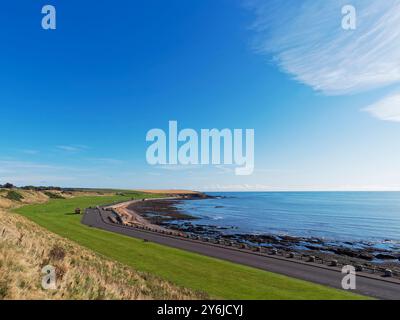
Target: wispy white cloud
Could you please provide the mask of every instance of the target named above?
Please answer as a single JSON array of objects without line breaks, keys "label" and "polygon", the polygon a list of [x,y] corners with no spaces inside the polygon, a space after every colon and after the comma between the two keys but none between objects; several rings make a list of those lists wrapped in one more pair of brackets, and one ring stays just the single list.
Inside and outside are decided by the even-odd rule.
[{"label": "wispy white cloud", "polygon": [[178,164],[180,165],[159,165],[154,167],[154,168],[163,170],[172,171],[186,171],[195,169],[199,169],[205,167],[202,165],[182,165]]},{"label": "wispy white cloud", "polygon": [[234,173],[235,167],[234,165],[216,165],[215,167],[218,171],[219,169],[219,174],[230,174]]},{"label": "wispy white cloud", "polygon": [[23,149],[25,150],[21,150],[21,152],[29,155],[35,155],[40,153],[40,151],[31,149]]},{"label": "wispy white cloud", "polygon": [[10,182],[16,184],[32,184],[36,185],[43,184],[50,184],[55,185],[64,184],[73,181],[86,181],[90,178],[99,176],[99,173],[93,168],[87,168],[73,167],[43,163],[32,162],[15,159],[2,159],[0,161],[0,183],[5,182]]},{"label": "wispy white cloud", "polygon": [[381,120],[397,122],[400,122],[400,93],[388,96],[373,104],[364,109],[364,110],[368,112],[375,117]]},{"label": "wispy white cloud", "polygon": [[32,174],[24,174],[22,175],[14,174],[9,176],[5,175],[1,176],[1,180],[6,182],[10,182],[17,185],[58,185],[61,183],[68,183],[75,180],[75,178],[67,176],[48,175],[42,174],[38,175]]},{"label": "wispy white cloud", "polygon": [[268,185],[258,184],[215,184],[211,185],[207,185],[195,188],[196,190],[207,191],[226,192],[231,191],[243,191],[241,192],[248,191],[265,191],[270,190],[273,188],[272,187]]},{"label": "wispy white cloud", "polygon": [[69,152],[75,152],[81,150],[75,147],[69,146],[60,145],[62,146],[57,146],[58,149]]},{"label": "wispy white cloud", "polygon": [[3,168],[18,170],[21,169],[55,169],[59,167],[51,165],[45,164],[35,163],[23,161],[15,160],[0,160],[0,166]]},{"label": "wispy white cloud", "polygon": [[155,166],[154,168],[168,171],[177,172],[196,172],[200,173],[200,174],[205,172],[209,173],[211,172],[217,174],[234,174],[235,168],[238,166],[234,165],[200,165],[202,164],[194,165],[182,165],[178,164],[180,165],[163,165]]},{"label": "wispy white cloud", "polygon": [[[369,1],[361,0],[326,0],[322,1],[308,0],[295,1],[291,0],[246,0],[247,7],[254,11],[256,18],[252,28],[257,34],[255,44],[256,50],[271,57],[273,61],[277,63],[283,71],[289,74],[298,81],[328,95],[351,94],[400,82],[400,0],[390,0]],[[341,8],[349,3],[357,9],[357,29],[349,31],[343,30],[341,26],[342,15]]]},{"label": "wispy white cloud", "polygon": [[88,149],[88,147],[83,145],[60,145],[56,147],[58,148],[57,149],[67,152],[75,153],[78,152],[82,151],[86,149]]},{"label": "wispy white cloud", "polygon": [[89,158],[88,160],[95,163],[109,165],[120,165],[124,163],[124,161],[122,160],[111,158]]}]

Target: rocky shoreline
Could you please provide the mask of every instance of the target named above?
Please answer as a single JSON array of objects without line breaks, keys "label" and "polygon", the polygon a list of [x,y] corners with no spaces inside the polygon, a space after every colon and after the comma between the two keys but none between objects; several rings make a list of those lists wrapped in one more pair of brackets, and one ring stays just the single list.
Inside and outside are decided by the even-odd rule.
[{"label": "rocky shoreline", "polygon": [[[284,235],[280,236],[269,234],[244,234],[235,232],[237,228],[230,226],[221,226],[197,224],[195,222],[198,218],[181,211],[177,206],[183,201],[189,201],[193,199],[199,200],[199,195],[186,195],[180,199],[170,200],[151,200],[133,203],[127,209],[132,210],[153,224],[158,225],[173,230],[209,238],[216,241],[224,240],[241,243],[252,246],[271,248],[284,251],[307,255],[312,255],[323,260],[336,260],[342,264],[360,265],[369,268],[389,268],[400,273],[400,252],[395,252],[386,249],[378,248],[371,243],[365,242],[350,242],[328,241],[324,239],[318,238],[296,237]],[[201,198],[209,196],[202,194]]]}]

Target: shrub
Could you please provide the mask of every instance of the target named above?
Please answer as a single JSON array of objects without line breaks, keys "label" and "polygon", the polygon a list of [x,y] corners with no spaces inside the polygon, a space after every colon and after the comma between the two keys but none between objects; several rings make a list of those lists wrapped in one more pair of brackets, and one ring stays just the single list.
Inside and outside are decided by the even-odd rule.
[{"label": "shrub", "polygon": [[14,201],[21,201],[24,197],[22,195],[15,191],[9,191],[6,196],[7,199]]},{"label": "shrub", "polygon": [[0,189],[1,188],[11,189],[14,188],[14,185],[10,183],[7,183],[3,185],[0,185]]},{"label": "shrub", "polygon": [[66,254],[64,249],[61,247],[56,245],[50,250],[49,255],[49,259],[53,261],[63,260],[64,259]]},{"label": "shrub", "polygon": [[34,186],[22,186],[21,189],[24,190],[33,190],[34,192],[35,188]]},{"label": "shrub", "polygon": [[0,300],[2,300],[6,298],[9,290],[8,283],[6,280],[2,280],[0,283]]},{"label": "shrub", "polygon": [[46,192],[42,192],[46,195],[51,199],[65,199],[64,197],[58,194],[47,191],[44,191]]}]

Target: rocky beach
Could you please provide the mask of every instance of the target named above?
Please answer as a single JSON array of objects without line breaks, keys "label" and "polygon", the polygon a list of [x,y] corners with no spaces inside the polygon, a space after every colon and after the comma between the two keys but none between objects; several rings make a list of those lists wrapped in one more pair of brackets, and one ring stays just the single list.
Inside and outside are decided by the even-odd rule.
[{"label": "rocky beach", "polygon": [[[211,241],[219,241],[224,240],[244,244],[248,246],[263,247],[303,255],[311,255],[323,260],[336,260],[342,264],[349,264],[363,266],[370,269],[379,268],[389,268],[400,273],[400,252],[378,247],[373,243],[366,241],[337,241],[329,240],[317,237],[302,237],[286,235],[266,234],[252,234],[239,232],[238,227],[226,225],[226,226],[198,223],[199,217],[189,214],[179,208],[184,201],[198,200],[199,196],[190,195],[176,199],[142,201],[131,203],[127,208],[130,212],[134,212],[146,220],[151,224],[164,228],[176,231],[207,238]],[[200,199],[208,199],[212,196],[202,196]]]}]

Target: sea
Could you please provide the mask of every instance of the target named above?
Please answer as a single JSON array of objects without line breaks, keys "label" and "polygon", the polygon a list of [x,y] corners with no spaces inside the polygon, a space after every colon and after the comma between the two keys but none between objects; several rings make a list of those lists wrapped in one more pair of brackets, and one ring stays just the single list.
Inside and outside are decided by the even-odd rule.
[{"label": "sea", "polygon": [[264,234],[281,236],[286,235],[299,237],[318,238],[328,241],[341,242],[366,243],[383,249],[400,250],[400,192],[226,192],[222,193],[206,193],[215,197],[210,199],[182,201],[177,208],[199,219],[191,221],[196,225],[210,225],[220,227],[225,233],[244,234]]}]

